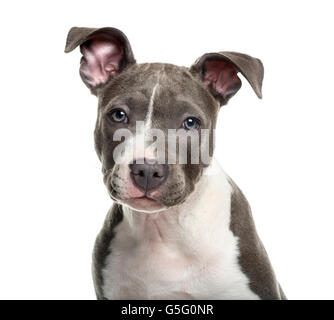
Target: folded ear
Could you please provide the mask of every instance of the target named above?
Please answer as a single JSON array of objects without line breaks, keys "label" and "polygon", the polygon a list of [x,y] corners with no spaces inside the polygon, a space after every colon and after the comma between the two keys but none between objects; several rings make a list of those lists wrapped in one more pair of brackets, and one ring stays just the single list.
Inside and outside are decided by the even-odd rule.
[{"label": "folded ear", "polygon": [[72,27],[69,32],[67,38],[65,50],[66,53],[70,52],[80,45],[80,50],[83,56],[80,65],[80,74],[83,81],[92,91],[108,82],[109,79],[115,76],[125,69],[128,66],[135,63],[135,61],[130,44],[126,36],[118,29],[108,27],[104,28],[84,28]]},{"label": "folded ear", "polygon": [[264,72],[263,64],[260,60],[244,54],[235,52],[220,52],[216,53],[208,53],[199,58],[190,68],[190,72],[195,75],[199,76],[204,83],[213,95],[222,105],[226,104],[231,97],[241,88],[241,81],[237,74],[239,71],[246,78],[258,97],[262,99],[262,84]]}]

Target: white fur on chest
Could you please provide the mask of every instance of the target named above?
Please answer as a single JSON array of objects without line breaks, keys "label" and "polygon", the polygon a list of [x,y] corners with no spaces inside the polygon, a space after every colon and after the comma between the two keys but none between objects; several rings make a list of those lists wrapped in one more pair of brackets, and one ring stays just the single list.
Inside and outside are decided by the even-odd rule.
[{"label": "white fur on chest", "polygon": [[105,297],[109,299],[258,299],[259,297],[249,289],[249,280],[241,270],[238,261],[239,250],[237,244],[238,240],[230,230],[230,215],[231,187],[223,171],[215,169],[215,173],[203,176],[196,189],[182,206],[158,213],[149,214],[134,212],[123,207],[124,219],[115,229],[116,236],[111,243],[111,254],[107,257],[105,267],[102,273],[103,277],[103,292]]}]

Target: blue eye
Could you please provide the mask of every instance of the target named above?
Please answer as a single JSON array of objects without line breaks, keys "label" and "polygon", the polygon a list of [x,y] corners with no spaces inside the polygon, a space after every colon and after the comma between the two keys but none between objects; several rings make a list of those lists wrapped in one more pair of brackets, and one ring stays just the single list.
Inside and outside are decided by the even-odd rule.
[{"label": "blue eye", "polygon": [[200,126],[200,121],[197,119],[193,117],[191,117],[187,118],[183,123],[183,126],[185,130],[195,130],[199,128]]},{"label": "blue eye", "polygon": [[117,110],[113,110],[110,114],[112,121],[120,123],[126,123],[128,118],[124,110],[120,109],[115,109]]}]

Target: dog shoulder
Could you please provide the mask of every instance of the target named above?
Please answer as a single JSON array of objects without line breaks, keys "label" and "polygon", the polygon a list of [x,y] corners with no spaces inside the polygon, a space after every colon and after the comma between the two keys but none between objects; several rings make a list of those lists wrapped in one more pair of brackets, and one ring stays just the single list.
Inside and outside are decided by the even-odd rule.
[{"label": "dog shoulder", "polygon": [[233,190],[231,196],[231,215],[230,228],[233,234],[239,239],[238,244],[240,252],[239,257],[239,263],[243,272],[246,274],[249,279],[249,285],[252,291],[256,293],[261,299],[271,300],[282,299],[285,297],[277,281],[266,251],[257,233],[249,204],[246,198],[242,192],[234,182],[229,180]]},{"label": "dog shoulder", "polygon": [[123,220],[123,214],[122,207],[115,203],[111,208],[108,213],[104,222],[102,229],[98,235],[96,239],[93,253],[93,257],[92,270],[94,281],[96,295],[99,300],[105,299],[102,289],[103,283],[102,269],[104,268],[106,259],[110,252],[110,242],[115,236],[114,228]]}]

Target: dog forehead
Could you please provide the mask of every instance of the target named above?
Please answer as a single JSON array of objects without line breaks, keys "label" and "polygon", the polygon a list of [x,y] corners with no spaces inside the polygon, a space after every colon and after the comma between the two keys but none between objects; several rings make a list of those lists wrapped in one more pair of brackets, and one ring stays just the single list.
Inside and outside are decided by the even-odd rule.
[{"label": "dog forehead", "polygon": [[103,90],[100,95],[101,105],[104,106],[108,104],[115,98],[132,98],[140,100],[144,103],[148,104],[151,98],[154,88],[156,88],[154,98],[154,105],[161,109],[170,108],[172,104],[178,101],[188,101],[190,105],[197,106],[202,109],[204,113],[208,115],[217,113],[219,108],[215,100],[212,96],[199,80],[192,75],[186,67],[182,67],[170,64],[158,63],[147,63],[134,65],[129,68],[110,82]]}]

